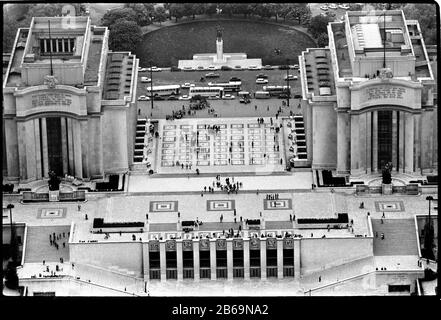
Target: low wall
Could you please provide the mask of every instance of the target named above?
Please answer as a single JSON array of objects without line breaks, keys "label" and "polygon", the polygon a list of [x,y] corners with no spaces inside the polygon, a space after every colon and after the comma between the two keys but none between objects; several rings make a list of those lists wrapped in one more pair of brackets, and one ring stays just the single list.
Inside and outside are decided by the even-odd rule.
[{"label": "low wall", "polygon": [[353,238],[302,238],[300,244],[300,254],[301,274],[304,275],[340,265],[356,260],[373,256],[373,237],[361,237],[357,238]]}]

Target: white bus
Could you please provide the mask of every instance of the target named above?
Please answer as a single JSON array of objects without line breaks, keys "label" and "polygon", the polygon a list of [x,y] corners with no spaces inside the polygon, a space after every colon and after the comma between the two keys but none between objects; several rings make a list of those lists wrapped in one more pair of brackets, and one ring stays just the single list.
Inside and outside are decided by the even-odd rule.
[{"label": "white bus", "polygon": [[217,97],[222,98],[224,90],[224,88],[220,87],[191,87],[189,93],[190,97],[192,97],[198,95],[205,97],[214,97],[219,96]]},{"label": "white bus", "polygon": [[[156,96],[170,96],[174,95],[175,96],[179,95],[180,85],[164,85],[162,86],[153,86],[152,89],[154,98]],[[147,96],[152,96],[151,88],[152,87],[148,86],[146,87],[147,91]]]},{"label": "white bus", "polygon": [[219,83],[209,82],[208,85],[210,87],[222,87],[226,93],[227,92],[240,91],[241,89],[241,81],[231,81],[227,83]]},{"label": "white bus", "polygon": [[255,94],[255,98],[258,99],[266,99],[270,98],[270,93],[267,91],[256,91]]},{"label": "white bus", "polygon": [[269,92],[270,96],[277,96],[284,93],[290,93],[291,86],[263,86],[263,91],[265,91]]}]

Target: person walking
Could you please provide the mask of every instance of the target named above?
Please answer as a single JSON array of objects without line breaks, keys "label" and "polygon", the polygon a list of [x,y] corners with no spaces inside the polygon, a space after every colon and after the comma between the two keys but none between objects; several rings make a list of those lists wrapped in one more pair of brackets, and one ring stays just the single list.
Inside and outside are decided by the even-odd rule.
[{"label": "person walking", "polygon": [[234,210],[234,216],[236,216],[236,207]]},{"label": "person walking", "polygon": [[220,220],[221,224],[223,221],[223,215],[221,213]]},{"label": "person walking", "polygon": [[81,206],[82,205],[78,204],[78,211],[81,211]]}]

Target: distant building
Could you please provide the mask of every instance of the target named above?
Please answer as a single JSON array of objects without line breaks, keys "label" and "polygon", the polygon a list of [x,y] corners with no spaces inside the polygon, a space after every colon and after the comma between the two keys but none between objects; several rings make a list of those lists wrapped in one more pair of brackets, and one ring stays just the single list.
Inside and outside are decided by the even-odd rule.
[{"label": "distant building", "polygon": [[322,169],[335,170],[337,174],[356,176],[380,172],[386,163],[392,163],[393,171],[417,175],[437,174],[437,120],[436,77],[433,72],[429,55],[426,49],[419,24],[416,20],[406,20],[402,11],[396,10],[389,11],[347,12],[344,21],[332,22],[328,25],[329,46],[325,48],[309,49],[299,56],[303,96],[309,103],[306,126],[310,128],[308,140],[309,160],[313,169]]},{"label": "distant building", "polygon": [[81,178],[102,178],[109,173],[120,173],[128,170],[132,160],[136,120],[136,91],[138,60],[131,52],[111,52],[108,48],[108,28],[92,26],[89,17],[37,17],[33,18],[29,28],[19,28],[7,67],[4,71],[3,91],[4,159],[6,166],[6,175],[8,180],[23,183],[48,177],[48,171],[54,171],[61,176],[67,174]]},{"label": "distant building", "polygon": [[262,68],[262,63],[261,59],[248,59],[246,53],[223,53],[223,45],[222,32],[218,27],[217,31],[216,44],[216,53],[195,54],[192,60],[179,60],[178,67],[183,70],[190,69],[196,70],[200,67],[207,68],[213,66],[219,69],[223,66],[227,66],[233,68],[239,66],[243,68],[247,68],[251,66],[258,68]]}]

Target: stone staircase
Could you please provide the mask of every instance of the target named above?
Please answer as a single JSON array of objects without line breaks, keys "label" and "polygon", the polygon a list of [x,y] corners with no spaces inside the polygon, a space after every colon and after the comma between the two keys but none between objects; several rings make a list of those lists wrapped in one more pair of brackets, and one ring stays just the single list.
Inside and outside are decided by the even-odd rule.
[{"label": "stone staircase", "polygon": [[[418,255],[417,241],[415,227],[415,223],[413,219],[383,219],[384,223],[382,224],[380,219],[372,219],[372,224],[374,236],[373,248],[375,256],[404,255]],[[385,239],[381,241],[381,233],[384,233]],[[376,233],[378,233],[378,237],[374,237]]]},{"label": "stone staircase", "polygon": [[141,164],[143,160],[144,144],[146,128],[147,119],[143,118],[139,118],[137,119],[136,132],[135,142],[134,155],[134,161],[133,159],[134,164]]},{"label": "stone staircase", "polygon": [[[65,226],[28,226],[27,231],[25,254],[25,263],[36,262],[41,262],[44,260],[47,262],[59,262],[61,256],[65,262],[69,261],[69,256],[68,233],[70,230],[70,225]],[[57,235],[64,232],[66,236],[57,241],[59,247],[58,251],[53,244],[51,247],[49,240],[49,234],[55,233]],[[62,243],[66,242],[66,246],[64,249]]]},{"label": "stone staircase", "polygon": [[306,138],[306,134],[305,130],[304,123],[303,115],[294,115],[294,126],[296,134],[297,142],[297,155],[300,160],[306,160],[307,158]]}]

